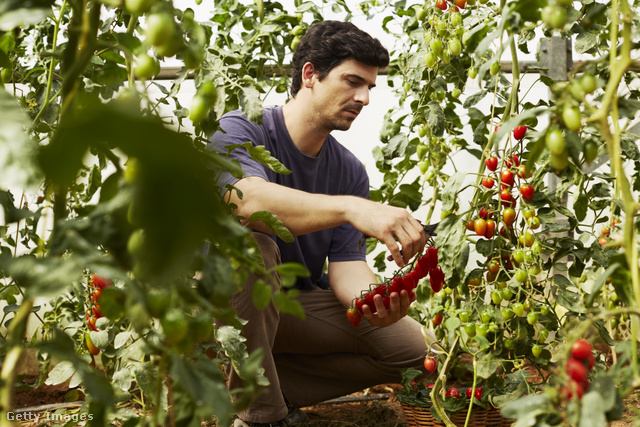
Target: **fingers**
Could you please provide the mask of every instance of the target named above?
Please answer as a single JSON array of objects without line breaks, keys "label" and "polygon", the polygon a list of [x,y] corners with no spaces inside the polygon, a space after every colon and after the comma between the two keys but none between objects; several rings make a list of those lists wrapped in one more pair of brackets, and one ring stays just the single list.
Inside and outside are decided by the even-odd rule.
[{"label": "fingers", "polygon": [[413,291],[411,296],[405,289],[399,294],[395,292],[391,293],[390,298],[389,308],[387,309],[384,304],[382,296],[376,295],[373,299],[376,312],[374,314],[368,305],[363,305],[363,315],[373,326],[380,327],[388,326],[396,322],[407,315],[410,306],[416,296]]},{"label": "fingers", "polygon": [[[420,222],[416,220],[406,213],[406,217],[398,223],[396,228],[391,233],[384,242],[390,252],[390,256],[400,268],[408,263],[414,255],[421,252],[426,243],[426,235]],[[400,242],[401,250],[397,242]]]}]

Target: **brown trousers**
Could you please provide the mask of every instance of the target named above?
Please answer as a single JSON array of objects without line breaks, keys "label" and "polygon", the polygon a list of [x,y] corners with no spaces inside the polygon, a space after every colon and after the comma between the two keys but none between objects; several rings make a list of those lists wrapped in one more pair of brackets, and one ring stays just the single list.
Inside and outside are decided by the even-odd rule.
[{"label": "brown trousers", "polygon": [[[350,394],[374,385],[399,382],[401,368],[412,367],[423,370],[423,361],[427,351],[420,324],[409,316],[392,325],[384,328],[373,327],[364,318],[358,327],[351,326],[346,317],[346,309],[330,290],[302,291],[299,300],[306,313],[306,320],[287,314],[281,314],[273,303],[263,310],[257,310],[252,303],[251,295],[256,277],[251,277],[241,291],[232,297],[232,304],[240,317],[248,321],[243,330],[249,353],[260,347],[266,349],[263,364],[270,386],[247,410],[239,414],[243,420],[260,423],[274,422],[286,417],[287,411],[283,395],[296,407],[308,406],[328,399]],[[262,233],[254,233],[254,237],[260,246],[267,270],[280,263],[279,249],[272,239]],[[242,381],[235,372],[230,372],[230,389],[242,386]]]}]

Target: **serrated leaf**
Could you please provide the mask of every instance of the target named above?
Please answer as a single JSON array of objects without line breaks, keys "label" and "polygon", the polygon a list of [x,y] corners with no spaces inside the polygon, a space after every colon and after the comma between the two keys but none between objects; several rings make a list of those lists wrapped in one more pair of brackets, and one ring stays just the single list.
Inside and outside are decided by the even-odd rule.
[{"label": "serrated leaf", "polygon": [[252,214],[249,218],[247,225],[249,225],[254,222],[258,221],[264,224],[286,243],[294,242],[295,238],[288,228],[286,228],[282,222],[274,215],[268,211],[257,211]]},{"label": "serrated leaf", "polygon": [[427,104],[426,119],[427,123],[434,135],[439,136],[443,135],[446,122],[446,118],[443,110],[439,103],[434,101],[432,101]]},{"label": "serrated leaf", "polygon": [[263,112],[262,103],[258,89],[253,86],[244,86],[238,97],[242,110],[248,119],[257,124],[261,124]]},{"label": "serrated leaf", "polygon": [[566,277],[559,274],[553,275],[554,284],[558,291],[556,297],[557,302],[564,307],[577,313],[585,313],[586,309],[582,303],[582,298],[580,294],[571,290],[575,285]]},{"label": "serrated leaf", "polygon": [[401,133],[397,133],[390,138],[387,144],[383,148],[384,158],[390,159],[403,156],[409,143],[409,139],[406,134]]},{"label": "serrated leaf", "polygon": [[[581,54],[586,52],[595,47],[598,43],[598,34],[594,32],[581,30],[578,34],[576,38],[574,47],[577,54]],[[583,29],[579,25],[578,28]]]}]

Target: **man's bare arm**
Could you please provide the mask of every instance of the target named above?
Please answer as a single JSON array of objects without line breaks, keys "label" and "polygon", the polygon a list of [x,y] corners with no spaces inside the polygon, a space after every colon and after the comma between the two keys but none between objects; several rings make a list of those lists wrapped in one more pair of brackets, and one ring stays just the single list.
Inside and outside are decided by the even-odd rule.
[{"label": "man's bare arm", "polygon": [[[231,203],[237,205],[236,214],[248,219],[252,213],[263,210],[271,211],[296,236],[349,223],[366,235],[382,241],[388,248],[397,265],[403,266],[417,253],[423,250],[425,242],[424,231],[420,223],[411,216],[407,210],[378,203],[357,196],[313,194],[268,182],[258,177],[247,177],[237,182],[235,186],[242,192],[243,196],[241,200],[235,191],[228,193]],[[260,229],[259,225],[252,224],[252,227]],[[265,226],[260,230],[268,232]]]}]

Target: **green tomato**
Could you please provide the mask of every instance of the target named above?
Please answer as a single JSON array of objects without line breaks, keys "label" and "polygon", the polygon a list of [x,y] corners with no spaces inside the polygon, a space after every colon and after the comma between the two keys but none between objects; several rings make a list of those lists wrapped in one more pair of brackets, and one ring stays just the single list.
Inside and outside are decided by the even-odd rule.
[{"label": "green tomato", "polygon": [[454,38],[450,40],[449,39],[448,46],[449,50],[453,56],[457,56],[461,53],[461,49],[462,47],[460,42],[458,38]]},{"label": "green tomato", "polygon": [[12,76],[12,69],[10,68],[3,68],[0,72],[0,82],[3,84],[7,84],[11,82]]},{"label": "green tomato", "polygon": [[211,339],[213,332],[213,320],[208,316],[204,314],[199,314],[191,320],[189,327],[191,334],[196,341],[201,342],[205,342]]},{"label": "green tomato", "polygon": [[126,10],[131,13],[137,15],[142,15],[147,12],[156,1],[157,0],[124,0],[124,5]]},{"label": "green tomato", "polygon": [[508,307],[504,307],[501,309],[501,313],[504,320],[508,320],[512,319],[515,315],[514,311],[510,308]]},{"label": "green tomato", "polygon": [[170,343],[177,343],[183,340],[187,335],[189,331],[189,321],[181,309],[173,308],[166,312],[162,318],[161,323],[165,336]]},{"label": "green tomato", "polygon": [[451,53],[449,49],[445,49],[447,50],[443,50],[440,56],[441,59],[444,64],[449,64],[451,60]]},{"label": "green tomato", "polygon": [[159,73],[160,69],[160,65],[156,58],[154,58],[149,55],[145,53],[141,53],[143,54],[138,55],[135,62],[134,72],[137,77],[142,80],[146,80],[151,78],[155,76]]},{"label": "green tomato", "polygon": [[433,51],[429,51],[425,56],[424,60],[426,65],[430,68],[434,68],[437,62],[437,55]]},{"label": "green tomato", "polygon": [[531,325],[534,325],[538,323],[539,318],[538,313],[531,311],[533,312],[528,313],[527,316],[527,323]]},{"label": "green tomato", "polygon": [[487,335],[489,331],[490,327],[488,324],[483,323],[476,326],[476,331],[477,335],[483,336],[483,337]]},{"label": "green tomato", "polygon": [[527,279],[527,274],[526,270],[520,269],[518,269],[515,274],[515,276],[516,280],[520,283],[524,283]]},{"label": "green tomato", "polygon": [[489,331],[493,333],[496,333],[500,331],[500,326],[494,322],[491,322],[489,325]]},{"label": "green tomato", "polygon": [[454,88],[451,93],[451,95],[454,99],[458,99],[460,96],[462,92],[461,91],[459,88]]},{"label": "green tomato", "polygon": [[502,301],[502,297],[500,291],[496,289],[491,292],[491,298],[493,302],[495,305],[499,305]]},{"label": "green tomato", "polygon": [[490,74],[493,76],[497,75],[499,72],[501,67],[499,62],[497,61],[493,63],[492,63],[490,67]]},{"label": "green tomato", "polygon": [[471,323],[469,323],[464,326],[465,333],[466,332],[469,337],[474,337],[476,334],[476,328],[475,324]]},{"label": "green tomato", "polygon": [[552,153],[550,157],[550,162],[549,162],[552,167],[558,171],[564,170],[568,165],[568,154],[569,153],[565,152],[561,154],[560,155]]},{"label": "green tomato", "polygon": [[468,71],[468,74],[469,78],[474,79],[476,78],[477,74],[477,69],[475,67],[471,67]]},{"label": "green tomato", "polygon": [[547,147],[552,154],[560,155],[566,152],[566,145],[563,133],[558,129],[553,129],[547,133],[545,139],[545,143]]},{"label": "green tomato", "polygon": [[167,309],[171,306],[171,294],[165,289],[157,289],[155,288],[148,291],[146,295],[146,305],[148,313],[152,316],[157,318],[161,318],[165,313]]},{"label": "green tomato", "polygon": [[524,316],[524,306],[522,303],[518,302],[512,305],[512,307],[511,307],[516,316],[520,317]]},{"label": "green tomato", "polygon": [[507,288],[501,289],[501,291],[500,292],[503,300],[508,301],[513,297],[514,293],[511,288],[505,287]]},{"label": "green tomato", "polygon": [[584,158],[587,163],[592,163],[598,156],[598,144],[593,141],[589,140],[584,143],[583,148],[583,152]]},{"label": "green tomato", "polygon": [[488,324],[492,320],[493,316],[493,313],[492,312],[488,310],[484,310],[480,315],[481,319],[484,324]]},{"label": "green tomato", "polygon": [[515,347],[515,343],[513,339],[509,338],[508,338],[504,340],[504,347],[507,349],[512,349]]},{"label": "green tomato", "polygon": [[154,46],[160,46],[170,42],[177,32],[175,23],[172,15],[168,13],[155,13],[148,16],[146,21],[147,23],[146,38],[149,43]]},{"label": "green tomato", "polygon": [[544,316],[547,316],[549,313],[549,306],[545,305],[541,305],[540,309],[540,313]]},{"label": "green tomato", "polygon": [[425,157],[429,150],[427,146],[423,144],[417,145],[416,152],[419,160],[424,160]]},{"label": "green tomato", "polygon": [[580,80],[580,84],[583,91],[588,94],[594,92],[597,87],[597,82],[594,76],[590,74],[584,74]]},{"label": "green tomato", "polygon": [[536,255],[539,255],[541,252],[541,244],[536,240],[531,246],[530,248],[532,252]]},{"label": "green tomato", "polygon": [[544,7],[542,11],[542,19],[546,26],[552,29],[563,29],[567,22],[567,14],[566,9],[558,5],[549,5]]},{"label": "green tomato", "polygon": [[430,165],[428,161],[423,160],[419,162],[418,161],[418,166],[422,175],[424,175],[428,170]]},{"label": "green tomato", "polygon": [[467,323],[465,322],[469,322],[470,318],[470,312],[467,310],[461,310],[458,315],[461,321]]},{"label": "green tomato", "polygon": [[532,355],[535,357],[541,356],[540,355],[543,349],[542,346],[538,344],[534,344],[531,349]]},{"label": "green tomato", "polygon": [[172,57],[176,55],[182,49],[184,42],[182,35],[179,31],[175,31],[173,36],[165,43],[154,47],[155,52],[157,56],[164,57]]},{"label": "green tomato", "polygon": [[443,50],[443,45],[441,40],[439,39],[435,39],[430,42],[431,51],[432,50],[436,55],[440,55]]},{"label": "green tomato", "polygon": [[525,260],[525,252],[521,249],[517,249],[513,254],[513,258],[518,264],[522,264]]},{"label": "green tomato", "polygon": [[577,107],[573,107],[566,103],[562,112],[562,118],[567,128],[571,130],[578,131],[581,126],[580,111]]},{"label": "green tomato", "polygon": [[460,13],[452,13],[451,16],[451,23],[453,27],[460,27],[462,24],[462,17]]},{"label": "green tomato", "polygon": [[196,94],[193,99],[190,110],[190,114],[189,118],[196,125],[202,122],[207,116],[210,106],[205,97]]},{"label": "green tomato", "polygon": [[538,331],[538,337],[537,341],[539,344],[543,344],[547,340],[549,333],[549,331],[545,328],[543,328]]}]

